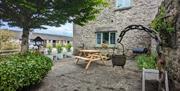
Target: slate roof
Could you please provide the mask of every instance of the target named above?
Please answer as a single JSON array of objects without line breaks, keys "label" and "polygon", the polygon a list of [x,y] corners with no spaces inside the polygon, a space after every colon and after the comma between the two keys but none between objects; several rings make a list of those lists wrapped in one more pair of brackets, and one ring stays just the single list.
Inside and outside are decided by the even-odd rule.
[{"label": "slate roof", "polygon": [[[35,39],[36,37],[40,37],[44,40],[63,40],[72,41],[72,37],[65,36],[59,35],[46,34],[38,33],[30,33],[29,39],[30,38],[31,39]],[[22,33],[21,31],[13,31],[15,34],[15,38],[17,39],[21,39]]]}]

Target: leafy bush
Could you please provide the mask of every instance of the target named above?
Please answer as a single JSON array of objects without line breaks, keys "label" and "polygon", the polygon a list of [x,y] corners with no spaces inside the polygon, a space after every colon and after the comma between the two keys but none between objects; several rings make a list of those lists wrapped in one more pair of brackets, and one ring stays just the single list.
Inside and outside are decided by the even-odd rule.
[{"label": "leafy bush", "polygon": [[71,51],[70,50],[72,46],[69,42],[67,45],[66,43],[65,49],[66,47],[67,51]]},{"label": "leafy bush", "polygon": [[6,57],[8,56],[2,55],[0,57],[0,62],[6,60]]},{"label": "leafy bush", "polygon": [[152,21],[151,26],[152,28],[159,32],[163,30],[165,32],[171,32],[175,31],[173,21],[173,19],[166,19],[166,21],[164,17],[166,16],[165,9],[165,7],[163,6],[161,6],[159,12],[158,16],[156,16],[156,18]]},{"label": "leafy bush", "polygon": [[144,55],[140,55],[136,57],[136,60],[139,68],[141,69],[145,68],[146,69],[155,69],[156,67],[156,60],[154,59],[156,59],[155,55],[150,55],[150,56],[143,54]]},{"label": "leafy bush", "polygon": [[175,40],[174,34],[176,33],[175,30],[175,24],[176,18],[175,18],[171,16],[167,15],[165,6],[164,5],[160,5],[162,6],[159,8],[159,10],[158,14],[155,18],[151,23],[152,24],[150,24],[153,29],[159,33],[159,36],[161,40],[161,44],[165,47],[174,47],[174,43],[172,43],[176,41]]},{"label": "leafy bush", "polygon": [[52,45],[51,44],[47,44],[47,45],[48,51],[47,49],[49,56],[51,54],[52,50]]},{"label": "leafy bush", "polygon": [[56,46],[58,53],[61,53],[63,49],[62,47],[64,47],[60,44],[57,44]]},{"label": "leafy bush", "polygon": [[52,66],[52,62],[49,58],[39,54],[35,53],[28,53],[26,54],[17,54],[2,58],[0,62],[0,91],[16,91],[18,89],[22,89],[23,87],[33,85],[40,82],[43,78],[48,72],[51,68]]}]

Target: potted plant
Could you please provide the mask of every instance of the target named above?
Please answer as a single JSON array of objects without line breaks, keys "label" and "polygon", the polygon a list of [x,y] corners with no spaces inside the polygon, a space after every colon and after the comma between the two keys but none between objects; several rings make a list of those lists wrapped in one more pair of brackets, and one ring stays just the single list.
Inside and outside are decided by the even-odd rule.
[{"label": "potted plant", "polygon": [[61,44],[57,44],[56,47],[58,53],[61,53],[63,49]]},{"label": "potted plant", "polygon": [[52,45],[48,44],[47,46],[47,50],[49,56],[50,55],[52,51]]},{"label": "potted plant", "polygon": [[52,51],[52,45],[51,44],[47,44],[47,48],[46,46],[47,50],[46,53],[48,54],[46,56],[50,58],[52,61],[53,59],[53,55],[51,55]]},{"label": "potted plant", "polygon": [[65,46],[65,47],[67,51],[64,55],[66,56],[64,57],[71,57],[72,55],[71,49],[72,45],[69,43],[68,42]]},{"label": "potted plant", "polygon": [[62,54],[63,46],[61,44],[57,44],[56,46],[57,52],[56,57],[57,55],[57,60],[64,58],[63,57],[63,52]]},{"label": "potted plant", "polygon": [[65,47],[67,50],[67,52],[70,52],[71,50],[72,45],[69,43],[68,44],[67,43]]}]

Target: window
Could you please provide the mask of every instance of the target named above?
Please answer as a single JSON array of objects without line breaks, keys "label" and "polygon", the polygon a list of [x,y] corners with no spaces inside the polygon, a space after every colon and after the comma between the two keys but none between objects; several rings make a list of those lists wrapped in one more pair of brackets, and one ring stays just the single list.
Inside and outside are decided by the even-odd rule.
[{"label": "window", "polygon": [[105,43],[109,45],[109,47],[114,46],[116,43],[116,33],[114,32],[100,32],[96,33],[96,42],[97,46],[99,46],[100,47],[102,43]]},{"label": "window", "polygon": [[115,44],[116,40],[116,34],[114,33],[110,33],[110,44]]},{"label": "window", "polygon": [[97,44],[101,44],[101,33],[97,33],[96,36],[97,36],[96,40],[97,38]]},{"label": "window", "polygon": [[61,40],[61,44],[63,44],[63,40]]},{"label": "window", "polygon": [[103,39],[102,43],[108,44],[109,40],[109,32],[105,32],[101,34],[104,34],[101,36],[103,36],[102,40]]},{"label": "window", "polygon": [[131,7],[132,5],[132,0],[116,0],[116,6],[118,9],[122,9]]},{"label": "window", "polygon": [[51,43],[51,40],[49,40],[49,43]]}]

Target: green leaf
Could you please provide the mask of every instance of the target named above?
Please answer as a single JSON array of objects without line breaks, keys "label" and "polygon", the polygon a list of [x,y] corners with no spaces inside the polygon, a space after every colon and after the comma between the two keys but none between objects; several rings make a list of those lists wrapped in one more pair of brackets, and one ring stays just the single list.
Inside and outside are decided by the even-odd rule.
[{"label": "green leaf", "polygon": [[0,62],[0,90],[3,91],[15,91],[20,88],[24,88],[22,87],[27,86],[40,82],[47,73],[51,68],[52,66],[52,62],[49,58],[39,54],[33,53],[28,53],[23,55],[21,54],[17,54],[13,55],[3,58],[4,60]]}]

